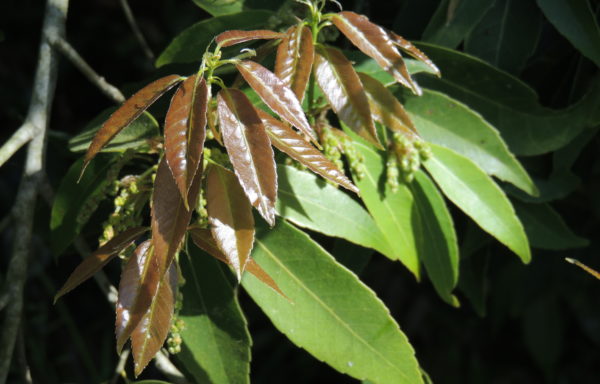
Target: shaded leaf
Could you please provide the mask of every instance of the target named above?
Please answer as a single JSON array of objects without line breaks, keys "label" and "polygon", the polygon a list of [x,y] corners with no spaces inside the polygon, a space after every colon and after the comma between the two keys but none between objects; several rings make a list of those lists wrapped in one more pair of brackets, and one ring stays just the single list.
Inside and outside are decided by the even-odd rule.
[{"label": "shaded leaf", "polygon": [[152,82],[137,92],[123,103],[109,118],[98,131],[94,137],[86,153],[82,169],[82,173],[97,153],[123,129],[139,116],[162,95],[178,83],[184,79],[178,75],[169,75]]},{"label": "shaded leaf", "polygon": [[242,43],[249,41],[260,39],[280,39],[286,36],[285,34],[269,30],[230,30],[221,33],[215,37],[215,42],[223,47],[226,47]]},{"label": "shaded leaf", "polygon": [[[394,45],[398,46],[401,50],[405,52],[427,66],[432,73],[439,77],[442,75],[438,67],[420,50],[409,41],[398,35],[392,31],[387,31]],[[410,70],[410,65],[407,64],[409,71],[410,74],[414,73]]]},{"label": "shaded leaf", "polygon": [[524,263],[528,263],[531,259],[531,255],[528,240],[521,223],[517,217],[510,202],[500,188],[480,169],[468,159],[446,148],[431,144],[433,157],[424,163],[425,167],[432,176],[440,188],[448,198],[476,222],[480,227],[493,236],[519,256]]},{"label": "shaded leaf", "polygon": [[314,49],[312,32],[308,27],[301,25],[297,25],[289,28],[286,33],[285,37],[278,46],[274,74],[281,79],[283,83],[293,91],[299,101],[302,102],[310,76],[314,57]]},{"label": "shaded leaf", "polygon": [[145,227],[137,227],[128,229],[116,235],[109,241],[83,260],[76,268],[69,277],[61,289],[55,294],[54,303],[59,298],[73,289],[86,280],[91,277],[100,270],[120,252],[127,247],[140,236],[149,229]]},{"label": "shaded leaf", "polygon": [[330,47],[324,47],[318,46],[313,69],[316,80],[332,108],[341,120],[359,135],[376,146],[380,146],[373,121],[371,117],[368,100],[361,82],[350,61],[337,49]]},{"label": "shaded leaf", "polygon": [[331,20],[336,27],[358,48],[367,55],[373,58],[382,68],[393,76],[396,81],[410,89],[417,95],[421,95],[421,90],[417,83],[413,81],[407,69],[402,57],[395,47],[387,32],[381,27],[373,23],[365,16],[348,11],[344,11],[333,15]]},{"label": "shaded leaf", "polygon": [[384,305],[369,288],[362,284],[354,274],[336,262],[333,257],[304,233],[283,222],[279,222],[276,227],[270,230],[263,228],[258,233],[253,256],[277,282],[290,298],[286,300],[248,274],[242,279],[242,285],[280,331],[296,344],[337,370],[359,379],[367,379],[377,383],[406,383],[415,384],[422,383],[414,351]]},{"label": "shaded leaf", "polygon": [[263,218],[272,225],[274,224],[274,206],[276,198],[277,183],[275,165],[273,152],[262,122],[256,110],[246,96],[238,89],[222,89],[218,95],[218,111],[221,131],[223,140],[236,174],[245,193],[252,206],[256,207]]},{"label": "shaded leaf", "polygon": [[136,377],[140,374],[154,356],[158,353],[164,342],[168,334],[170,328],[177,294],[178,278],[178,273],[176,264],[172,263],[169,268],[160,281],[156,292],[150,305],[143,315],[137,326],[131,335],[132,353],[134,360],[134,372]]},{"label": "shaded leaf", "polygon": [[237,69],[248,83],[268,106],[283,119],[297,128],[313,140],[316,141],[314,133],[307,120],[301,105],[293,91],[286,85],[274,74],[259,64],[252,61],[242,61],[236,65]]},{"label": "shaded leaf", "polygon": [[212,233],[217,245],[222,252],[240,280],[249,259],[254,240],[254,222],[251,207],[237,179],[233,173],[220,166],[213,165],[208,169],[206,194],[208,218]]},{"label": "shaded leaf", "polygon": [[185,205],[188,206],[188,192],[199,169],[206,134],[207,110],[210,91],[204,78],[197,80],[195,75],[190,77],[182,83],[174,95],[166,116],[164,132],[165,159],[172,173]]}]

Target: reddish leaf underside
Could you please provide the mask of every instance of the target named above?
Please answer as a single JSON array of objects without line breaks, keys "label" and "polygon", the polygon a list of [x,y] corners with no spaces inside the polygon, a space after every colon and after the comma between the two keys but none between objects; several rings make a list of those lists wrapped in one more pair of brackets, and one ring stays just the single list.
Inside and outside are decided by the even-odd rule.
[{"label": "reddish leaf underside", "polygon": [[267,105],[282,118],[310,137],[313,141],[317,142],[314,132],[310,126],[298,99],[292,90],[280,79],[273,73],[259,64],[252,61],[243,61],[236,65],[237,69],[247,82],[256,92]]},{"label": "reddish leaf underside", "polygon": [[215,41],[223,47],[226,47],[245,42],[253,40],[262,39],[277,39],[284,38],[285,34],[269,30],[252,30],[248,31],[242,30],[229,30],[231,31],[226,31],[216,36]]},{"label": "reddish leaf underside", "polygon": [[281,79],[283,83],[293,91],[299,101],[302,102],[309,79],[314,58],[314,52],[313,37],[310,28],[301,25],[297,25],[289,28],[284,39],[280,42],[277,52],[275,67],[275,75]]},{"label": "reddish leaf underside", "polygon": [[81,174],[82,174],[89,163],[103,147],[107,144],[124,128],[137,118],[161,96],[178,83],[184,79],[178,75],[170,75],[159,79],[149,84],[140,90],[124,102],[123,105],[112,114],[95,135],[85,156]]},{"label": "reddish leaf underside", "polygon": [[217,96],[218,104],[218,113],[223,140],[235,172],[246,195],[252,206],[256,207],[263,218],[272,226],[275,222],[275,205],[277,190],[277,178],[273,152],[262,122],[255,109],[244,93],[236,89],[222,89]]},{"label": "reddish leaf underside", "polygon": [[69,277],[61,289],[57,293],[54,299],[54,303],[62,296],[72,290],[80,284],[88,279],[105,266],[109,262],[120,252],[127,247],[140,236],[149,229],[145,227],[138,227],[128,229],[116,235],[105,244],[89,256],[84,259],[76,268]]},{"label": "reddish leaf underside", "polygon": [[196,82],[196,75],[190,77],[180,85],[173,97],[166,116],[164,133],[165,139],[165,158],[173,175],[186,207],[188,206],[187,196],[195,176],[199,168],[206,134],[206,119],[209,94],[209,89],[203,77]]},{"label": "reddish leaf underside", "polygon": [[381,148],[376,132],[375,126],[371,116],[368,99],[361,82],[350,61],[336,48],[319,46],[315,57],[314,72],[316,80],[332,108],[341,120],[356,133],[370,142]]},{"label": "reddish leaf underside", "polygon": [[437,77],[441,76],[440,70],[438,68],[426,55],[407,40],[392,31],[387,31],[393,43],[405,52],[412,56],[414,58],[424,63],[434,72]]},{"label": "reddish leaf underside", "polygon": [[389,73],[401,84],[412,90],[415,94],[420,95],[422,94],[420,87],[412,80],[401,55],[395,47],[387,32],[381,27],[369,21],[366,16],[357,14],[349,11],[343,11],[332,16],[331,20],[336,27],[358,48],[364,53],[373,58],[378,64],[383,69]]},{"label": "reddish leaf underside", "polygon": [[240,279],[249,259],[254,240],[254,221],[251,207],[235,175],[221,166],[211,165],[208,171],[206,193],[208,217],[211,232],[218,247],[234,270],[238,279]]}]

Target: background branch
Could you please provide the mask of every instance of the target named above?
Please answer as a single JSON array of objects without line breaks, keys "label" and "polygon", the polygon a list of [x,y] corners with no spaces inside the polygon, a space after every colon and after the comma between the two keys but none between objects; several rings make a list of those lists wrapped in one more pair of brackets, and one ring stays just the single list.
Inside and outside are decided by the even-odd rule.
[{"label": "background branch", "polygon": [[144,53],[148,59],[154,63],[155,57],[152,51],[144,37],[135,19],[127,1],[128,0],[120,0],[120,3],[129,24],[136,38],[141,46]]},{"label": "background branch", "polygon": [[0,167],[9,159],[24,145],[31,140],[34,128],[30,121],[26,120],[23,124],[10,138],[0,149]]}]

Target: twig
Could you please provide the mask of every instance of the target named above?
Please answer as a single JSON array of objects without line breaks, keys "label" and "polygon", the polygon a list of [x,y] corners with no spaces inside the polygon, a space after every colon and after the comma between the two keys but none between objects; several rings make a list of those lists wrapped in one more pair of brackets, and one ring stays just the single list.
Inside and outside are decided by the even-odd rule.
[{"label": "twig", "polygon": [[53,35],[55,36],[49,36],[49,41],[53,48],[54,48],[60,52],[78,68],[88,79],[91,82],[95,85],[108,97],[119,104],[123,102],[125,98],[119,89],[108,83],[104,78],[94,71],[91,67],[68,42],[60,36]]},{"label": "twig", "polygon": [[125,370],[125,365],[128,358],[130,354],[130,350],[129,348],[125,348],[121,353],[119,359],[119,361],[115,369],[115,371],[112,379],[110,383],[111,384],[117,384],[119,377],[126,377]]},{"label": "twig", "polygon": [[24,145],[29,142],[32,138],[32,133],[34,128],[30,121],[26,120],[23,124],[11,137],[0,149],[0,167],[9,159]]},{"label": "twig", "polygon": [[161,349],[157,354],[154,359],[156,368],[167,377],[168,380],[174,384],[189,384],[182,373],[176,368],[165,353]]},{"label": "twig", "polygon": [[141,46],[144,53],[148,59],[152,62],[154,62],[155,56],[144,37],[135,19],[127,1],[128,0],[120,0],[121,6],[129,24],[136,38]]},{"label": "twig", "polygon": [[68,6],[68,0],[47,0],[39,52],[39,57],[33,87],[32,97],[26,120],[33,125],[32,138],[28,145],[24,172],[18,190],[13,212],[15,230],[13,248],[6,276],[10,281],[10,298],[6,308],[0,336],[0,384],[4,384],[7,378],[22,314],[24,285],[27,275],[27,265],[29,254],[37,193],[44,167],[44,159],[46,143],[47,127],[56,85],[57,69],[57,56],[47,41],[47,36],[63,36]]}]

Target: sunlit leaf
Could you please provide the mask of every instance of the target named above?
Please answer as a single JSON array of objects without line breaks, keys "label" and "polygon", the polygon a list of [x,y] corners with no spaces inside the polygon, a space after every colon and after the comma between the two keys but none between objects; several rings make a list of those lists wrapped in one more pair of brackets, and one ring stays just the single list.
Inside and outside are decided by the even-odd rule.
[{"label": "sunlit leaf", "polygon": [[332,108],[341,120],[349,126],[354,132],[375,145],[380,146],[374,124],[371,116],[368,99],[361,82],[350,61],[336,48],[319,46],[315,58],[313,71],[316,80]]},{"label": "sunlit leaf", "polygon": [[314,133],[307,120],[301,105],[293,91],[274,74],[264,67],[259,64],[252,61],[243,61],[236,65],[237,69],[248,83],[268,106],[282,118],[297,128],[312,139],[316,140]]},{"label": "sunlit leaf", "polygon": [[181,84],[173,97],[166,117],[164,133],[165,139],[165,159],[174,177],[185,205],[188,205],[187,195],[195,176],[199,168],[206,134],[207,108],[210,91],[203,77],[196,81],[196,76],[191,76]]},{"label": "sunlit leaf", "polygon": [[348,11],[344,11],[333,15],[332,22],[353,44],[363,52],[374,59],[381,67],[393,76],[396,81],[410,89],[416,94],[420,96],[421,90],[417,83],[413,81],[400,54],[395,47],[387,32],[381,27],[373,23],[365,16]]},{"label": "sunlit leaf", "polygon": [[69,277],[61,289],[55,295],[54,301],[70,291],[99,271],[121,251],[127,247],[140,236],[149,229],[145,227],[138,227],[128,229],[116,235],[104,245],[83,260],[76,268]]},{"label": "sunlit leaf", "polygon": [[238,180],[233,173],[220,166],[213,165],[208,169],[206,194],[208,217],[211,231],[218,247],[225,256],[228,262],[234,270],[238,279],[240,279],[249,259],[254,239],[254,222],[251,207]]},{"label": "sunlit leaf", "polygon": [[221,33],[215,37],[215,42],[223,47],[226,47],[242,43],[249,41],[260,39],[279,39],[284,38],[285,34],[269,30],[230,30]]},{"label": "sunlit leaf", "polygon": [[236,89],[222,89],[218,95],[218,111],[221,131],[224,143],[237,176],[244,191],[250,202],[259,212],[266,221],[273,225],[275,215],[274,206],[276,198],[277,183],[275,165],[273,152],[262,122],[255,109],[244,93]]},{"label": "sunlit leaf", "polygon": [[[439,77],[441,74],[439,68],[420,50],[409,41],[398,35],[392,31],[387,31],[391,39],[393,44],[399,47],[400,49],[416,59],[420,62],[424,64],[430,69],[432,73]],[[409,73],[411,73],[409,64],[407,67],[409,67]]]},{"label": "sunlit leaf", "polygon": [[300,25],[290,27],[287,31],[285,37],[281,42],[278,47],[274,73],[282,80],[282,82],[292,90],[300,102],[302,102],[309,79],[314,58],[314,52],[313,37],[310,28]]}]

